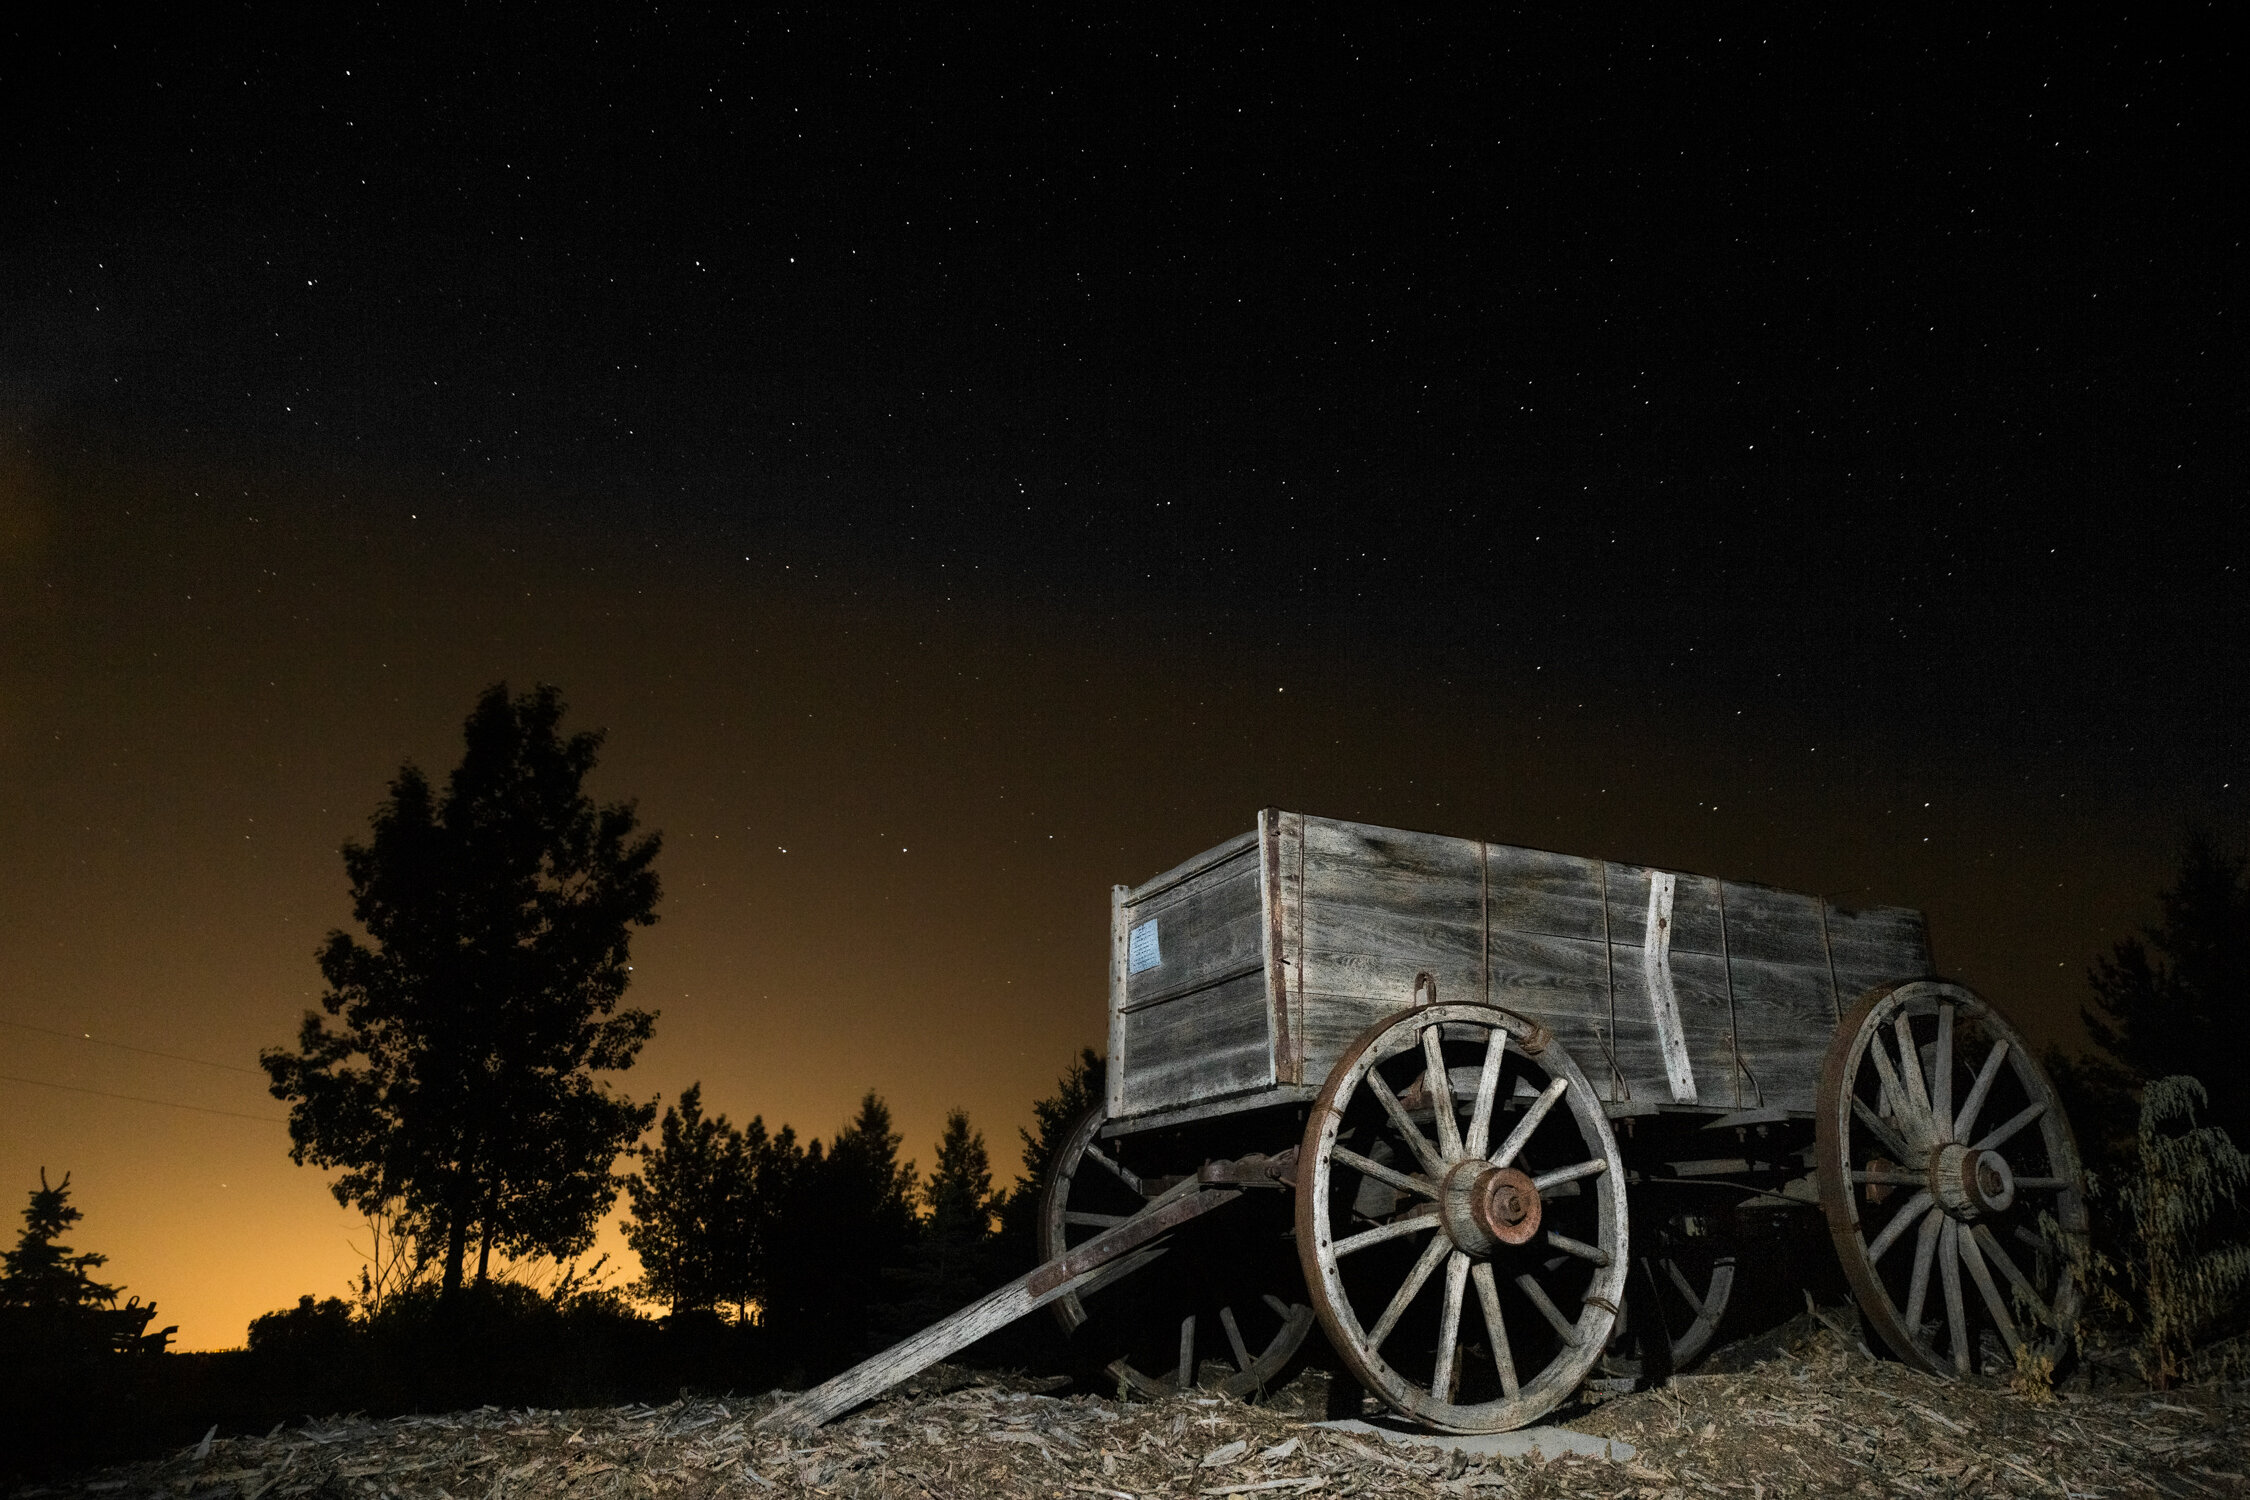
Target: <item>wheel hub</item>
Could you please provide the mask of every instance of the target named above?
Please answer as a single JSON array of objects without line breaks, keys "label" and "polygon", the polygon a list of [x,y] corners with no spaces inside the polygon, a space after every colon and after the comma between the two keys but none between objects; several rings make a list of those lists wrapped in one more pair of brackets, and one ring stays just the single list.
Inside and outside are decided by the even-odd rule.
[{"label": "wheel hub", "polygon": [[1500,1245],[1522,1245],[1538,1232],[1543,1211],[1541,1194],[1532,1179],[1517,1167],[1496,1168],[1481,1159],[1463,1160],[1447,1172],[1441,1186],[1440,1205],[1445,1231],[1457,1247],[1474,1254],[1489,1254]]},{"label": "wheel hub", "polygon": [[2015,1174],[1998,1151],[1979,1150],[1955,1143],[1940,1146],[1931,1153],[1928,1173],[1931,1195],[1945,1212],[1958,1220],[1967,1221],[2003,1212],[2015,1202]]}]

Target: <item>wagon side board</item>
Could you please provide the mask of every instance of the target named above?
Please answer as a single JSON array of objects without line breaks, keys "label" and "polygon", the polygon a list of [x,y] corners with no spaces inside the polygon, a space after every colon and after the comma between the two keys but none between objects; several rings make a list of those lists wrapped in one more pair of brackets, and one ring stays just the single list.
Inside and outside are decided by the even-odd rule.
[{"label": "wagon side board", "polygon": [[1873,985],[1931,972],[1924,921],[1908,908],[1845,909],[1814,895],[1518,847],[1266,810],[1254,830],[1114,898],[1112,947],[1110,1112],[1117,1122],[1245,1107],[1315,1089],[1361,1030],[1410,1003],[1419,975],[1433,979],[1439,1000],[1501,1004],[1549,1025],[1616,1112],[1669,1108],[1810,1110],[1823,1054],[1839,1015]]}]

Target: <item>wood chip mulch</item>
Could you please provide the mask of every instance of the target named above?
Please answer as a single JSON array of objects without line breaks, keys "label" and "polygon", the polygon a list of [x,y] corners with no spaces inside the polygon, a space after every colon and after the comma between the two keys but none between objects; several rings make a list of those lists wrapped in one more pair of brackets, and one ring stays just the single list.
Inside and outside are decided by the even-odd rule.
[{"label": "wood chip mulch", "polygon": [[1649,1500],[1816,1495],[2041,1495],[2066,1497],[2250,1495],[2250,1384],[2214,1383],[2163,1394],[2065,1392],[2039,1403],[2002,1386],[1939,1381],[1866,1356],[1854,1340],[1821,1330],[1736,1373],[1681,1376],[1668,1386],[1558,1413],[1576,1430],[1631,1442],[1633,1459],[1479,1457],[1312,1427],[1324,1400],[1317,1372],[1257,1407],[1197,1394],[1149,1404],[1043,1394],[1034,1382],[938,1370],[905,1391],[807,1437],[756,1430],[777,1396],[584,1411],[493,1410],[375,1420],[333,1418],[280,1427],[260,1438],[211,1439],[162,1461],[122,1467],[19,1493],[72,1500],[631,1500],[675,1496],[1050,1497],[1054,1500],[1205,1496],[1596,1496]]}]

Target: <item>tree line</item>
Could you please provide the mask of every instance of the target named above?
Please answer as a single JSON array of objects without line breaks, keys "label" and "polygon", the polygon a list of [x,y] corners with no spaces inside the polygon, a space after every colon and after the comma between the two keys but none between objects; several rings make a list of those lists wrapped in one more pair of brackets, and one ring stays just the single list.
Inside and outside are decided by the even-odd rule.
[{"label": "tree line", "polygon": [[[494,1258],[579,1257],[622,1190],[631,1200],[626,1233],[644,1268],[632,1290],[678,1317],[726,1312],[783,1340],[852,1350],[975,1295],[1029,1251],[1030,1198],[1042,1187],[1051,1109],[1042,1103],[1030,1177],[1013,1192],[994,1192],[986,1145],[961,1111],[949,1117],[927,1180],[901,1158],[888,1107],[870,1091],[851,1120],[824,1143],[754,1118],[743,1128],[704,1110],[700,1081],[667,1108],[637,1173],[616,1170],[656,1118],[656,1106],[621,1096],[603,1076],[630,1069],[654,1029],[654,1012],[624,1006],[634,932],[657,921],[659,834],[642,831],[632,802],[597,804],[584,789],[603,737],[563,731],[564,704],[552,686],[512,697],[503,683],[481,695],[463,727],[464,754],[441,788],[409,762],[371,819],[371,837],[342,850],[358,933],[332,931],[316,956],[327,987],[292,1048],[262,1054],[273,1094],[287,1103],[293,1159],[337,1171],[331,1190],[391,1240],[391,1259],[368,1273],[366,1302],[433,1282],[441,1298],[490,1281]],[[1084,1105],[1090,1051],[1061,1086],[1071,1109]]]},{"label": "tree line", "polygon": [[[1034,1262],[1037,1207],[1061,1142],[1102,1091],[1102,1060],[1087,1048],[1033,1110],[1019,1182],[996,1190],[985,1142],[962,1111],[949,1115],[926,1176],[904,1159],[888,1106],[873,1092],[827,1141],[706,1111],[700,1082],[663,1108],[619,1094],[609,1077],[633,1066],[658,1017],[626,1005],[633,932],[657,921],[659,835],[641,830],[633,803],[598,804],[584,791],[602,736],[562,732],[563,704],[551,686],[514,696],[495,684],[465,720],[463,758],[439,788],[409,762],[370,821],[371,837],[342,850],[358,932],[332,931],[315,955],[328,985],[291,1047],[262,1054],[272,1093],[288,1104],[292,1158],[335,1171],[334,1196],[366,1214],[373,1239],[354,1299],[309,1297],[252,1325],[252,1352],[317,1347],[377,1326],[407,1331],[396,1362],[403,1381],[426,1380],[432,1350],[564,1348],[525,1340],[523,1318],[574,1318],[612,1345],[645,1324],[629,1298],[662,1307],[667,1326],[751,1340],[768,1375],[817,1375],[923,1326]],[[2234,1061],[2250,1052],[2250,866],[2208,840],[2190,840],[2153,924],[2094,962],[2084,1018],[2095,1052],[2049,1059],[2096,1175],[2096,1253],[2082,1269],[2153,1384],[2183,1378],[2200,1343],[2250,1328],[2250,1251],[2241,1248],[2239,1203],[2250,1191],[2250,1082]],[[33,1393],[58,1362],[162,1353],[168,1331],[148,1333],[155,1309],[93,1278],[103,1259],[61,1243],[79,1213],[42,1172],[19,1243],[0,1266],[0,1360]],[[641,1277],[610,1289],[575,1266],[621,1195]],[[551,1267],[542,1286],[524,1284],[524,1264]],[[678,1367],[678,1343],[643,1371]]]}]

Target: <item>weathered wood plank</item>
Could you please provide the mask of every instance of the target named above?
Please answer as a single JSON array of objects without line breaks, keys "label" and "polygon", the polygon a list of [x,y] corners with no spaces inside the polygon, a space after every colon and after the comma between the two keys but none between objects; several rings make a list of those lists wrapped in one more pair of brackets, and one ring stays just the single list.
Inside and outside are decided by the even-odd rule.
[{"label": "weathered wood plank", "polygon": [[1129,930],[1124,917],[1129,888],[1117,884],[1112,888],[1111,911],[1111,946],[1108,989],[1108,1032],[1106,1094],[1106,1110],[1113,1119],[1121,1113],[1125,1075],[1129,1062],[1125,1046],[1124,1004],[1128,963]]},{"label": "weathered wood plank", "polygon": [[1210,988],[1122,1014],[1123,1085],[1116,1113],[1122,1117],[1241,1092],[1274,1082],[1264,974],[1252,972]]},{"label": "weathered wood plank", "polygon": [[[1674,876],[1672,951],[1718,954],[1722,951],[1717,881],[1709,877],[1668,871]],[[1646,920],[1651,876],[1657,872],[1649,867],[1613,864],[1608,866],[1608,902],[1611,941],[1639,940]]]},{"label": "weathered wood plank", "polygon": [[1305,1010],[1303,972],[1304,923],[1303,896],[1303,814],[1277,812],[1271,815],[1271,850],[1266,894],[1271,950],[1277,969],[1268,970],[1269,1001],[1278,1017],[1274,1066],[1277,1081],[1300,1084],[1318,1081],[1308,1077],[1305,1056]]},{"label": "weathered wood plank", "polygon": [[1249,845],[1225,862],[1214,863],[1186,882],[1170,887],[1153,899],[1124,906],[1129,943],[1124,1005],[1129,1009],[1188,993],[1246,971],[1263,969],[1263,923],[1255,845]]},{"label": "weathered wood plank", "polygon": [[1879,984],[1926,976],[1933,970],[1923,914],[1908,908],[1880,907],[1855,910],[1830,903],[1825,914],[1840,1001],[1848,1009],[1865,991]]},{"label": "weathered wood plank", "polygon": [[1729,954],[1738,961],[1750,960],[1825,969],[1826,958],[1821,939],[1821,904],[1818,897],[1783,891],[1760,885],[1724,881],[1721,888],[1726,916],[1726,938]]},{"label": "weathered wood plank", "polygon": [[1605,939],[1601,861],[1505,845],[1486,845],[1491,926],[1523,933],[1600,942]]},{"label": "weathered wood plank", "polygon": [[1139,904],[1200,875],[1210,867],[1243,856],[1255,844],[1255,830],[1238,836],[1199,854],[1131,889],[1126,897],[1129,903]]},{"label": "weathered wood plank", "polygon": [[1114,1263],[1155,1238],[1240,1196],[1240,1189],[1204,1187],[1192,1181],[1150,1203],[1133,1218],[985,1295],[961,1310],[773,1410],[757,1423],[762,1428],[788,1431],[813,1429],[1023,1316],[1074,1291],[1087,1288],[1113,1270]]}]

